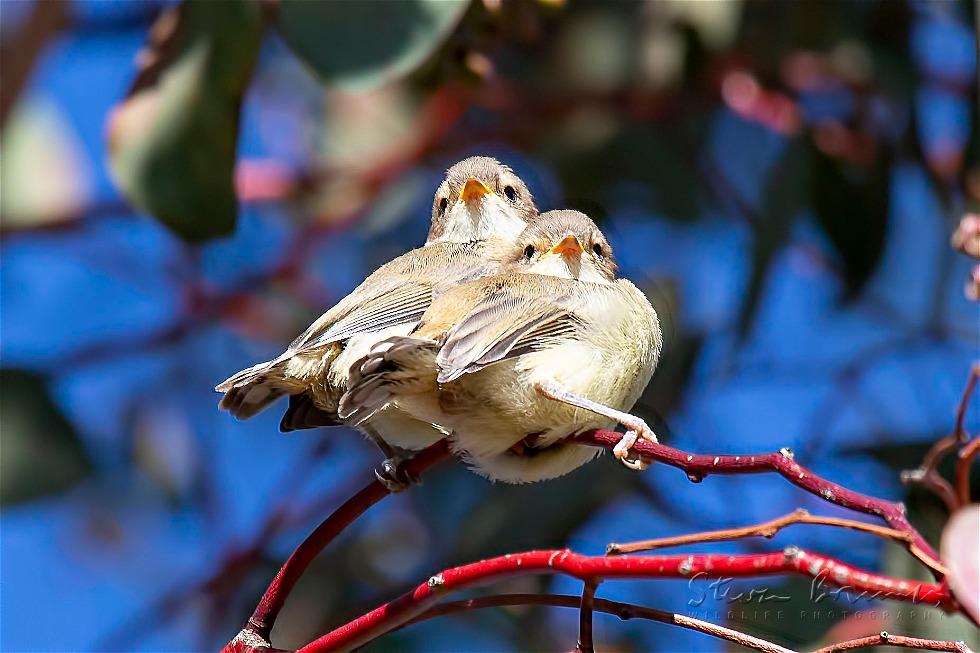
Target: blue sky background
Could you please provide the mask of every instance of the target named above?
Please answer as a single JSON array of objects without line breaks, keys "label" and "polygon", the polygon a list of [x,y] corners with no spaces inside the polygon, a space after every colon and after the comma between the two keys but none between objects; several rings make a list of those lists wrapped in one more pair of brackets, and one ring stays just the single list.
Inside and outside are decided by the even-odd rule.
[{"label": "blue sky background", "polygon": [[[65,170],[28,169],[30,184],[59,193],[66,173],[76,177],[78,218],[59,228],[6,229],[0,250],[1,366],[37,374],[93,467],[83,479],[62,491],[2,507],[0,647],[8,651],[112,650],[193,651],[215,649],[240,627],[280,561],[334,504],[369,477],[378,454],[351,431],[278,434],[279,407],[242,424],[217,411],[213,386],[232,372],[278,352],[309,321],[387,258],[424,240],[431,196],[444,169],[466,153],[492,152],[524,174],[543,210],[586,198],[566,184],[550,151],[492,133],[458,151],[452,133],[396,176],[398,196],[367,203],[348,224],[322,229],[293,280],[266,277],[290,255],[298,230],[313,217],[297,204],[262,203],[242,206],[235,235],[201,246],[186,245],[151,218],[127,209],[106,168],[105,117],[124,95],[158,2],[76,2],[73,24],[43,52],[18,102],[14,126],[41,115],[52,158],[72,162]],[[652,386],[637,412],[666,419],[667,443],[695,452],[740,453],[792,447],[803,464],[853,489],[899,500],[907,495],[881,450],[916,451],[948,431],[978,340],[978,308],[962,296],[970,262],[948,248],[949,234],[968,202],[961,191],[937,188],[929,153],[963,150],[976,127],[975,46],[968,3],[914,3],[906,45],[915,73],[911,105],[892,99],[902,114],[914,107],[921,158],[902,156],[888,169],[889,203],[882,253],[857,299],[845,304],[838,254],[808,206],[801,207],[771,260],[749,331],[740,339],[736,329],[753,270],[755,231],[735,212],[705,201],[689,220],[659,210],[640,180],[621,178],[596,203],[625,275],[649,292],[666,322],[665,362],[690,365],[676,387]],[[366,609],[469,554],[565,546],[600,554],[606,543],[756,522],[802,507],[825,514],[844,513],[771,477],[712,477],[695,486],[675,470],[655,466],[639,477],[603,459],[550,487],[496,487],[462,469],[440,469],[418,489],[383,502],[344,536],[298,589],[274,634],[278,646],[299,646],[360,606]],[[276,160],[295,170],[322,153],[318,131],[332,129],[319,84],[279,41],[268,38],[244,104],[238,150],[240,160]],[[718,103],[707,115],[699,158],[758,211],[765,204],[767,177],[788,146],[789,138]],[[535,645],[571,646],[575,614],[547,611],[532,641],[519,611],[431,621],[378,643],[377,650],[518,650]],[[764,541],[715,545],[697,550],[760,551],[796,544],[878,570],[887,564],[879,542],[862,534],[803,527]],[[681,629],[608,620],[599,622],[599,640],[634,651],[720,648],[716,642]],[[683,611],[691,590],[681,581],[605,583],[599,595]],[[273,537],[261,537],[257,562],[219,574],[230,586],[223,590],[197,588],[237,552],[248,549],[268,514],[281,504],[292,521]],[[798,98],[805,125],[851,114],[855,100],[841,88]],[[545,583],[553,591],[579,593],[580,583],[556,578]],[[18,166],[38,165],[4,155],[4,187]],[[482,124],[490,108],[472,107],[463,124]],[[602,167],[585,148],[577,165]],[[792,622],[768,626],[791,639]],[[234,310],[208,311],[234,295]],[[976,431],[979,411],[972,407],[967,422]]]}]

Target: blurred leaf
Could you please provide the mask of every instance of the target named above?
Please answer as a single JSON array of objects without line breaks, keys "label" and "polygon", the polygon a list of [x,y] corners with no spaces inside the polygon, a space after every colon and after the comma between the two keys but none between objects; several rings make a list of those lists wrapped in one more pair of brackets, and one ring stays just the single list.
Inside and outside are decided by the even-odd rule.
[{"label": "blurred leaf", "polygon": [[188,0],[163,12],[152,28],[147,47],[140,57],[141,69],[125,101],[116,108],[109,120],[110,165],[121,190],[135,205],[151,214],[186,239],[201,240],[231,233],[238,212],[233,177],[242,96],[253,69],[261,41],[262,27],[257,3],[244,0],[217,3],[204,0]]},{"label": "blurred leaf", "polygon": [[663,4],[665,11],[683,24],[692,28],[697,32],[699,41],[709,48],[717,50],[727,47],[735,40],[740,26],[743,4],[742,0],[728,0],[724,2],[696,2],[680,1]]},{"label": "blurred leaf", "polygon": [[[690,140],[674,147],[673,142],[681,140],[668,129],[659,125],[632,122],[611,126],[609,136],[603,135],[603,142],[585,141],[587,127],[577,120],[571,120],[553,130],[546,155],[554,161],[566,192],[566,206],[589,207],[580,197],[612,210],[623,203],[624,182],[639,182],[647,193],[638,198],[652,210],[676,220],[694,219],[700,212],[701,184],[691,163],[680,154],[682,147],[696,149],[699,143]],[[588,115],[591,122],[597,122],[594,115]],[[593,165],[600,160],[603,165]]]},{"label": "blurred leaf", "polygon": [[965,610],[976,620],[980,621],[980,554],[977,547],[977,536],[980,531],[980,505],[972,504],[961,509],[954,514],[944,530],[941,543],[941,558],[950,571],[948,578],[953,593]]},{"label": "blurred leaf", "polygon": [[328,127],[322,134],[322,156],[329,165],[352,175],[363,174],[393,160],[410,158],[412,153],[420,148],[426,132],[420,126],[426,105],[424,99],[404,85],[392,85],[356,94],[333,93],[327,105],[326,123]]},{"label": "blurred leaf", "polygon": [[[972,649],[976,650],[980,644],[980,630],[965,617],[957,614],[948,614],[941,610],[927,604],[919,603],[912,605],[891,601],[886,603],[887,611],[895,617],[890,629],[894,632],[913,634],[917,637],[949,641],[963,641]],[[916,559],[911,556],[899,545],[893,542],[887,542],[884,554],[883,572],[889,576],[922,581],[931,581],[935,580],[927,569]],[[975,556],[976,546],[976,530],[969,534]]]},{"label": "blurred leaf", "polygon": [[[560,81],[563,87],[588,93],[609,93],[628,84],[634,64],[634,54],[639,36],[637,31],[638,23],[630,13],[621,11],[615,4],[592,6],[580,13],[573,14],[556,35],[549,73]],[[583,48],[582,43],[588,43],[589,47]]]},{"label": "blurred leaf", "polygon": [[26,98],[17,105],[4,128],[0,149],[0,163],[2,167],[3,191],[0,195],[0,212],[2,212],[4,229],[13,229],[53,224],[73,219],[90,198],[92,181],[91,165],[70,122],[60,107],[43,96]]},{"label": "blurred leaf", "polygon": [[468,5],[468,0],[400,0],[396,2],[381,2],[366,0],[332,0],[328,2],[312,2],[304,0],[281,0],[276,20],[280,32],[289,46],[329,84],[353,91],[368,90],[409,73],[425,61],[445,39],[461,18]]},{"label": "blurred leaf", "polygon": [[909,39],[912,20],[912,6],[902,2],[868,3],[864,32],[861,39],[866,44],[873,63],[875,85],[881,91],[893,97],[902,98],[902,102],[910,102],[916,87],[920,80],[912,60]]},{"label": "blurred leaf", "polygon": [[5,506],[63,492],[86,477],[91,472],[91,463],[73,428],[52,402],[43,379],[31,373],[13,370],[2,370],[0,374],[0,413],[3,419],[3,454],[0,458],[0,504]]},{"label": "blurred leaf", "polygon": [[844,269],[846,298],[853,299],[862,289],[874,270],[881,256],[884,246],[890,195],[889,189],[891,157],[880,154],[869,168],[854,166],[824,154],[816,148],[811,148],[810,191],[811,201],[819,223],[841,257]]}]

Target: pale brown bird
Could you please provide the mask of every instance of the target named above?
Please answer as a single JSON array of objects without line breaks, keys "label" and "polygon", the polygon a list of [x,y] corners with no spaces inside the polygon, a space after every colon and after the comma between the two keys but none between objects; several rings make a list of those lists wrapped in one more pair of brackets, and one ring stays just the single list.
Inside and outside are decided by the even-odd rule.
[{"label": "pale brown bird", "polygon": [[[403,255],[379,268],[351,293],[313,323],[280,356],[241,371],[215,387],[224,394],[219,405],[241,419],[247,419],[268,407],[284,394],[291,398],[279,428],[283,431],[341,424],[336,411],[340,397],[347,388],[347,376],[351,362],[365,355],[380,339],[410,333],[437,294],[456,284],[497,272],[500,258],[538,212],[527,186],[511,169],[490,157],[471,157],[452,166],[436,192],[432,210],[432,223],[426,245]],[[426,446],[444,435],[438,430],[395,409],[382,411],[360,424],[363,430],[396,446],[412,449]]]},{"label": "pale brown bird", "polygon": [[452,446],[477,472],[489,478],[512,483],[531,482],[560,476],[595,458],[597,449],[562,442],[567,436],[597,428],[608,429],[618,422],[629,429],[613,453],[629,467],[642,468],[645,464],[630,457],[629,450],[638,437],[657,441],[651,429],[639,418],[626,414],[645,388],[658,361],[662,340],[658,317],[645,296],[629,281],[615,278],[617,269],[608,241],[588,217],[576,211],[553,211],[543,214],[523,232],[500,274],[454,287],[436,298],[411,335],[383,340],[350,370],[349,390],[341,400],[340,415],[357,423],[392,405],[421,420],[449,429]]}]

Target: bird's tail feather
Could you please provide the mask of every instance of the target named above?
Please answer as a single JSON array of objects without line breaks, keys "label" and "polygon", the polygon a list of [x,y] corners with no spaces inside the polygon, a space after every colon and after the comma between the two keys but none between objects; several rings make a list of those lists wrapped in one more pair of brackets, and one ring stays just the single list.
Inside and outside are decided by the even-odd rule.
[{"label": "bird's tail feather", "polygon": [[394,400],[398,394],[413,394],[426,391],[435,383],[436,369],[435,359],[438,352],[438,344],[430,340],[410,337],[392,337],[377,343],[368,354],[352,364],[349,375],[348,389],[341,399],[338,408],[339,417],[352,424],[361,424]]},{"label": "bird's tail feather", "polygon": [[259,413],[289,391],[289,387],[278,367],[278,361],[267,361],[240,371],[217,386],[214,390],[225,393],[219,404],[220,408],[228,411],[238,419],[247,419]]}]

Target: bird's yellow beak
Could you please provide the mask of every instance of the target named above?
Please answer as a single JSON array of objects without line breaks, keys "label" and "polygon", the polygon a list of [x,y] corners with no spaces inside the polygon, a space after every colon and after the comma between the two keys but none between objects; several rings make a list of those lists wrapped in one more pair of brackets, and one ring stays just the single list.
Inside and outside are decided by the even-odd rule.
[{"label": "bird's yellow beak", "polygon": [[493,194],[493,191],[473,176],[467,179],[459,199],[467,202],[474,201]]},{"label": "bird's yellow beak", "polygon": [[575,235],[569,234],[551,248],[550,253],[555,254],[559,254],[569,258],[580,254],[585,250],[579,240]]}]

